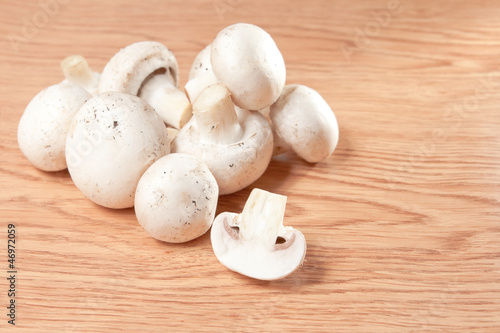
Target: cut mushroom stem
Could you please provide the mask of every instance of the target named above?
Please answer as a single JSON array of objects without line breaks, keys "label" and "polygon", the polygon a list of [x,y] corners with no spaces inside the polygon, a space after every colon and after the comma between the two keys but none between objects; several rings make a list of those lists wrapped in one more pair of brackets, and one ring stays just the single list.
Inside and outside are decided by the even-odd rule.
[{"label": "cut mushroom stem", "polygon": [[139,92],[139,97],[144,99],[153,107],[160,117],[166,124],[178,129],[182,128],[189,120],[192,115],[192,109],[191,104],[184,92],[175,86],[173,82],[170,74],[157,74],[152,76],[144,82]]},{"label": "cut mushroom stem", "polygon": [[228,144],[240,141],[243,136],[243,131],[237,117],[234,105],[231,99],[231,95],[228,89],[223,84],[214,84],[204,90],[193,103],[193,112],[199,129],[200,137],[206,142],[218,144]]},{"label": "cut mushroom stem", "polygon": [[252,191],[246,203],[242,212],[238,217],[236,221],[240,231],[241,237],[244,240],[260,244],[265,247],[271,249],[275,246],[284,217],[287,197],[282,195],[276,194],[257,189]]},{"label": "cut mushroom stem", "polygon": [[184,87],[186,94],[192,103],[198,97],[200,93],[210,85],[218,83],[218,81],[213,72],[209,71],[209,72],[201,74],[189,80]]},{"label": "cut mushroom stem", "polygon": [[303,264],[306,252],[306,242],[302,233],[291,227],[283,227],[283,221],[287,197],[259,189],[253,189],[241,214],[230,213],[226,212],[218,215],[213,224],[211,234],[212,247],[217,258],[226,267],[241,274],[260,280],[274,280],[282,278],[290,274]]},{"label": "cut mushroom stem", "polygon": [[96,94],[99,81],[99,73],[93,72],[88,63],[84,57],[80,55],[70,55],[61,61],[61,68],[66,79],[72,83],[80,86],[85,89],[90,93],[94,95]]}]

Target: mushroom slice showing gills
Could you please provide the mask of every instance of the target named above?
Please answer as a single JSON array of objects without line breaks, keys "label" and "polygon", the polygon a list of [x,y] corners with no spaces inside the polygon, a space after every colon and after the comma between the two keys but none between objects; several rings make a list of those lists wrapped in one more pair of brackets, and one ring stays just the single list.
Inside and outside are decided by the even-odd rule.
[{"label": "mushroom slice showing gills", "polygon": [[283,227],[283,221],[287,196],[272,193],[259,189],[253,189],[248,199],[241,214],[224,212],[217,216],[213,224],[211,232],[211,240],[213,249],[216,256],[223,265],[232,270],[252,278],[263,280],[274,280],[283,278],[295,271],[303,263],[306,252],[306,243],[304,235],[299,231],[291,227]]}]

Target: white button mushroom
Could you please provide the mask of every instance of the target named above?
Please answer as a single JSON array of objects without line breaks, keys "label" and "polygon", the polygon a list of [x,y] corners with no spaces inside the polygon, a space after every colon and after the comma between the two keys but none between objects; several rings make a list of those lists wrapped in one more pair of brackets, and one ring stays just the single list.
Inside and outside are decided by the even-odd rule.
[{"label": "white button mushroom", "polygon": [[231,95],[225,86],[221,84],[215,84],[204,90],[193,104],[194,117],[183,127],[172,144],[173,152],[190,154],[198,157],[207,164],[217,181],[221,195],[233,193],[244,188],[254,182],[264,173],[271,159],[273,144],[272,132],[269,124],[261,114],[241,109],[236,113],[235,107],[231,100]]},{"label": "white button mushroom", "polygon": [[287,144],[281,146],[281,152],[287,145],[300,157],[310,163],[315,163],[320,161],[331,155],[337,146],[339,135],[339,131],[336,118],[331,108],[318,92],[308,87],[301,85],[286,85],[278,100],[271,107],[270,114],[276,142],[283,141]]},{"label": "white button mushroom", "polygon": [[81,108],[75,116],[71,124],[66,143],[66,157],[70,174],[75,184],[87,198],[100,205],[111,208],[125,208],[133,206],[136,186],[141,176],[154,161],[169,153],[167,129],[149,104],[141,98],[123,93],[111,92],[97,95],[89,99]]},{"label": "white button mushroom", "polygon": [[177,243],[190,241],[204,234],[212,225],[215,215],[218,198],[218,187],[215,179],[205,164],[199,159],[194,156],[174,153],[163,157],[156,161],[142,176],[137,187],[135,198],[135,213],[140,224],[148,234],[157,239],[166,242]]},{"label": "white button mushroom", "polygon": [[58,171],[66,169],[65,148],[66,137],[72,119],[79,109],[91,95],[83,88],[66,80],[58,84],[46,88],[37,94],[30,102],[27,106],[20,120],[18,127],[18,143],[22,152],[31,163],[36,167],[45,171]]},{"label": "white button mushroom", "polygon": [[212,44],[211,53],[211,62],[213,71],[220,82],[226,85],[231,92],[233,101],[237,106],[249,110],[260,110],[272,104],[279,96],[285,84],[286,72],[284,60],[272,37],[265,31],[259,27],[251,24],[238,23],[225,28],[219,32]]},{"label": "white button mushroom", "polygon": [[132,44],[122,49],[112,57],[106,65],[101,76],[98,89],[100,93],[109,91],[122,92],[140,96],[150,103],[165,123],[173,127],[181,128],[191,116],[191,106],[189,100],[182,91],[178,89],[178,65],[174,54],[166,47],[160,43],[152,41],[145,41]]},{"label": "white button mushroom", "polygon": [[258,189],[253,189],[247,201],[241,214],[225,212],[218,215],[213,224],[211,232],[211,241],[214,252],[219,261],[228,268],[241,274],[260,280],[274,280],[282,278],[294,272],[303,262],[306,252],[306,243],[305,238],[301,232],[291,227],[283,227],[283,221],[287,197]]}]

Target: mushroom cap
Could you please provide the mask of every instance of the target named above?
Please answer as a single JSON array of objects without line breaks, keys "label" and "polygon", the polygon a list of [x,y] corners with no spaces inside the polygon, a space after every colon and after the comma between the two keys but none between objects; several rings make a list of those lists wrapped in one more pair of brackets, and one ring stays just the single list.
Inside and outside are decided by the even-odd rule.
[{"label": "mushroom cap", "polygon": [[30,102],[27,106],[20,120],[18,127],[18,143],[22,152],[31,163],[36,167],[45,171],[58,171],[66,169],[65,147],[67,134],[70,126],[71,121],[79,109],[91,95],[83,88],[66,80],[46,88],[39,92]]},{"label": "mushroom cap", "polygon": [[123,92],[134,95],[137,95],[143,83],[150,75],[159,74],[170,74],[174,86],[178,87],[179,75],[178,65],[175,56],[167,47],[160,43],[153,41],[144,41],[132,44],[122,49],[111,58],[106,65],[101,75],[98,88],[99,93],[112,91],[119,92]]},{"label": "mushroom cap", "polygon": [[231,224],[239,214],[225,212],[218,215],[214,221],[211,231],[211,240],[214,253],[219,261],[225,266],[231,270],[250,277],[261,280],[275,280],[283,278],[289,275],[301,266],[304,260],[306,252],[306,243],[305,238],[301,232],[291,227],[286,227],[280,236],[292,244],[287,245],[283,244],[277,244],[271,248],[248,242],[244,242],[235,236],[238,230]]},{"label": "mushroom cap", "polygon": [[222,29],[213,41],[211,51],[211,62],[214,74],[232,93],[233,102],[239,107],[250,110],[260,110],[272,104],[279,96],[285,84],[286,76],[286,70],[283,57],[273,39],[266,31],[255,25],[243,23],[238,23]]},{"label": "mushroom cap", "polygon": [[222,144],[203,142],[200,138],[199,129],[194,116],[180,131],[172,144],[172,151],[182,153],[198,156],[208,167],[218,182],[220,195],[231,194],[246,187],[258,179],[265,171],[272,157],[273,145],[273,137],[271,127],[264,117],[260,113],[236,108],[238,119],[244,132],[241,140],[230,144]]},{"label": "mushroom cap", "polygon": [[66,140],[66,158],[70,174],[75,184],[85,196],[97,204],[111,208],[122,208],[133,207],[135,190],[141,176],[154,161],[169,153],[169,147],[167,129],[151,106],[142,99],[128,94],[115,92],[109,92],[94,96],[85,103],[74,117]]},{"label": "mushroom cap", "polygon": [[206,165],[199,158],[189,155],[172,153],[161,158],[151,165],[141,178],[136,190],[135,201],[135,210],[138,221],[148,234],[161,241],[176,243],[189,241],[203,235],[211,226],[215,216],[218,197],[218,184]]},{"label": "mushroom cap", "polygon": [[318,92],[306,86],[293,84],[285,86],[281,95],[277,101],[271,106],[270,115],[272,122],[273,129],[281,141],[282,140],[299,156],[308,162],[315,163],[320,161],[331,155],[337,146],[339,135],[339,131],[336,118],[331,108]]},{"label": "mushroom cap", "polygon": [[190,80],[200,75],[207,73],[213,73],[210,56],[212,44],[208,44],[205,48],[200,51],[193,62],[190,70],[188,79]]}]

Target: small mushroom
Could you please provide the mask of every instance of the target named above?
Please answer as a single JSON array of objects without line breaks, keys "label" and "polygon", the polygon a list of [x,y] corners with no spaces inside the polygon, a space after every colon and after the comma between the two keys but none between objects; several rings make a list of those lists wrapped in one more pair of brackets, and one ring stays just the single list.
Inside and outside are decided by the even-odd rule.
[{"label": "small mushroom", "polygon": [[211,62],[214,73],[218,80],[228,87],[232,95],[234,104],[244,109],[251,110],[260,110],[272,104],[279,96],[285,84],[286,76],[286,70],[284,60],[272,37],[265,31],[259,27],[251,24],[238,23],[222,29],[213,41],[211,51]]},{"label": "small mushroom", "polygon": [[173,127],[180,129],[191,116],[191,108],[190,103],[184,92],[178,89],[179,74],[178,65],[174,54],[165,46],[160,43],[152,41],[144,41],[132,44],[122,49],[112,57],[106,65],[101,76],[98,89],[100,93],[112,91],[126,93],[139,96],[151,104],[164,122]]},{"label": "small mushroom", "polygon": [[211,236],[211,241],[214,252],[218,260],[229,269],[252,278],[263,280],[274,280],[283,278],[295,271],[303,263],[306,252],[306,240],[301,232],[291,227],[283,227],[283,221],[287,197],[255,188],[250,195],[241,214],[226,212],[219,214],[212,225]]},{"label": "small mushroom", "polygon": [[336,118],[331,108],[318,92],[306,86],[293,84],[285,86],[281,95],[277,101],[271,106],[270,115],[276,142],[282,141],[287,143],[276,148],[282,152],[289,147],[300,157],[310,163],[315,163],[320,161],[331,155],[337,146],[339,135],[339,131]]},{"label": "small mushroom", "polygon": [[45,171],[58,171],[66,169],[65,146],[66,138],[70,125],[72,119],[79,109],[91,95],[83,88],[66,80],[56,84],[42,90],[29,102],[19,122],[17,135],[19,147],[26,158],[36,167]]},{"label": "small mushroom", "polygon": [[111,208],[122,208],[133,207],[135,190],[141,176],[154,161],[169,153],[169,149],[167,129],[151,106],[142,99],[129,94],[116,92],[110,92],[93,96],[79,110],[72,121],[66,142],[66,157],[69,172],[75,184],[85,196],[97,204]]},{"label": "small mushroom", "polygon": [[141,178],[136,189],[135,202],[135,213],[140,224],[150,236],[165,242],[178,243],[190,241],[204,234],[212,225],[215,215],[218,198],[218,187],[215,179],[205,164],[195,156],[174,153],[164,156],[151,165]]},{"label": "small mushroom", "polygon": [[198,157],[207,164],[217,181],[221,195],[229,194],[242,189],[254,182],[264,173],[271,159],[273,144],[272,132],[269,124],[261,114],[241,109],[236,109],[231,100],[231,95],[225,86],[221,84],[214,84],[205,89],[193,103],[193,117],[180,131],[172,145],[172,152],[191,154]]}]

